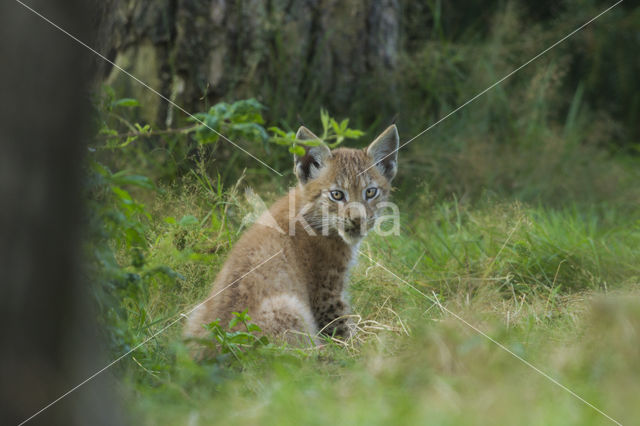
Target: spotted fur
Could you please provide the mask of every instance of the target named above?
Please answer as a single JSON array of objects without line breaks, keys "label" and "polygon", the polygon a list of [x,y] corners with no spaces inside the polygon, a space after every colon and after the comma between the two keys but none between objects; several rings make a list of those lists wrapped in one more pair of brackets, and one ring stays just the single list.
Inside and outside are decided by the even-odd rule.
[{"label": "spotted fur", "polygon": [[[360,241],[374,225],[378,204],[388,199],[397,163],[398,132],[392,125],[364,150],[342,148],[331,151],[324,145],[305,146],[305,155],[295,157],[294,170],[300,184],[272,206],[269,212],[277,226],[266,226],[267,221],[258,220],[236,243],[213,285],[210,297],[189,316],[185,329],[186,337],[206,337],[207,333],[203,325],[218,319],[225,325],[231,318],[232,313],[247,309],[254,322],[260,326],[265,334],[294,343],[314,341],[317,333],[349,337],[353,331],[351,321],[343,316],[350,314],[346,285],[350,268],[354,263]],[[301,140],[318,139],[308,129],[301,127],[296,137]],[[340,203],[332,199],[330,191],[341,190],[347,198]],[[374,199],[367,199],[365,191],[373,186],[379,191]],[[256,269],[251,270],[278,252],[282,252]],[[346,208],[350,203],[361,203],[361,208]]]}]

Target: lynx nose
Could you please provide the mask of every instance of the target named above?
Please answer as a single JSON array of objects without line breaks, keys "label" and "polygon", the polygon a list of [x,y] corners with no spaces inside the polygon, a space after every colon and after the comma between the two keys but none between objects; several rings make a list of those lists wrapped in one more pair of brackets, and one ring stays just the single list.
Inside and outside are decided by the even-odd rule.
[{"label": "lynx nose", "polygon": [[351,208],[347,214],[347,224],[353,229],[359,229],[362,223],[366,222],[366,212],[361,208]]},{"label": "lynx nose", "polygon": [[360,227],[361,224],[363,219],[362,220],[362,216],[358,215],[351,215],[350,220],[349,220],[351,225],[354,227]]}]

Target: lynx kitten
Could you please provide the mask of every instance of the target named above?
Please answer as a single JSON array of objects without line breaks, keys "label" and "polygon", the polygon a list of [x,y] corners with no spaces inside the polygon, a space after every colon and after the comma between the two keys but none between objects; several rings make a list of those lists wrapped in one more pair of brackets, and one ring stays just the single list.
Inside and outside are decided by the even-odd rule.
[{"label": "lynx kitten", "polygon": [[[332,151],[323,144],[304,146],[306,154],[294,157],[294,169],[299,185],[278,201],[262,216],[269,215],[267,220],[258,220],[237,242],[215,281],[209,298],[189,315],[185,331],[186,337],[206,338],[207,332],[203,325],[220,318],[222,324],[227,324],[233,313],[247,309],[252,319],[267,335],[299,343],[302,335],[307,342],[319,333],[349,337],[353,330],[349,319],[342,317],[351,313],[345,294],[349,269],[355,262],[360,241],[374,225],[379,204],[388,198],[391,188],[390,183],[397,171],[398,132],[395,126],[390,126],[364,150],[340,148]],[[297,132],[298,140],[319,140],[316,136],[303,126]]]}]

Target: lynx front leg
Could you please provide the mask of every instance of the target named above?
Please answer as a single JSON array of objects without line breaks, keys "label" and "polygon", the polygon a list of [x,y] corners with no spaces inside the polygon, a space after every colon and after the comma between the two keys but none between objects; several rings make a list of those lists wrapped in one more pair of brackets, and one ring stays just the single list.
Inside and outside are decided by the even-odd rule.
[{"label": "lynx front leg", "polygon": [[319,305],[316,310],[316,318],[320,329],[323,335],[334,336],[345,339],[351,338],[355,331],[355,325],[351,317],[344,317],[351,314],[351,309],[347,302],[339,298],[333,298]]}]

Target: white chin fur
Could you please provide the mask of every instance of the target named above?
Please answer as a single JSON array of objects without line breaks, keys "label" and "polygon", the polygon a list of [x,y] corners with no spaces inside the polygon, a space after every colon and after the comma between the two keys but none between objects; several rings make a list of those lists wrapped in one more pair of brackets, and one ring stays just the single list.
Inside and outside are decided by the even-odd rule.
[{"label": "white chin fur", "polygon": [[343,240],[346,243],[350,245],[354,245],[359,244],[366,234],[356,233],[358,234],[353,235],[348,233],[343,230],[338,230],[338,234]]}]

